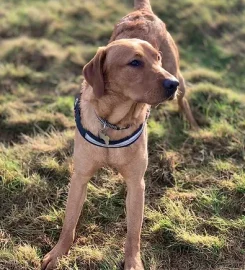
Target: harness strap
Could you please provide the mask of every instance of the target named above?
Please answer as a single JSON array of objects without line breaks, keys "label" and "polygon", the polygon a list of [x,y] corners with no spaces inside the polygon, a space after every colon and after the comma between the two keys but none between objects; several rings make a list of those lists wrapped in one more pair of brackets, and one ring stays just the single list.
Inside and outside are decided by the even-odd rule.
[{"label": "harness strap", "polygon": [[126,147],[132,144],[139,138],[142,133],[147,122],[147,120],[149,116],[149,112],[147,112],[146,118],[144,122],[140,125],[138,129],[134,132],[131,135],[119,140],[111,140],[108,145],[100,138],[96,136],[89,131],[84,128],[81,122],[80,101],[80,97],[77,97],[75,100],[74,106],[75,120],[77,128],[79,131],[82,137],[90,143],[97,146],[107,148],[119,148]]}]

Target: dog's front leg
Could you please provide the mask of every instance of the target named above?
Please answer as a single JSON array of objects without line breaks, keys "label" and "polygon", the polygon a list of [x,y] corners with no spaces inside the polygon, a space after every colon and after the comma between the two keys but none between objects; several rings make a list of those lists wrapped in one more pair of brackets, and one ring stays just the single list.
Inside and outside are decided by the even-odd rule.
[{"label": "dog's front leg", "polygon": [[63,255],[67,254],[74,240],[75,230],[81,210],[86,197],[87,188],[87,184],[91,176],[82,176],[78,173],[74,173],[71,180],[71,185],[69,190],[67,204],[65,214],[65,218],[61,234],[58,242],[54,248],[44,257],[42,266],[42,270],[47,270],[54,269],[57,263],[57,259]]},{"label": "dog's front leg", "polygon": [[125,263],[124,270],[143,270],[144,268],[141,260],[140,253],[140,240],[142,223],[143,219],[144,203],[144,198],[145,184],[143,178],[137,179],[132,178],[130,179],[126,179],[127,187],[127,197],[126,201],[127,219],[127,234],[125,246]]}]

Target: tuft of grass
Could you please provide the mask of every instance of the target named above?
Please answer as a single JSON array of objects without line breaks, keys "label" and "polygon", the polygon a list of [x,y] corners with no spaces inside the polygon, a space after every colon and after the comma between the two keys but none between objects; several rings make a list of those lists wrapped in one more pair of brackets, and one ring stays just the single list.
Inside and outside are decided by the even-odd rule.
[{"label": "tuft of grass", "polygon": [[216,84],[221,82],[222,78],[222,74],[218,73],[220,72],[213,71],[209,69],[201,68],[197,68],[197,69],[185,71],[183,74],[186,81],[193,83],[206,82],[204,81]]},{"label": "tuft of grass", "polygon": [[16,257],[19,264],[29,268],[30,269],[36,269],[40,267],[40,260],[39,258],[37,249],[28,245],[23,245],[16,248]]},{"label": "tuft of grass", "polygon": [[162,126],[159,122],[157,122],[152,119],[150,121],[149,119],[148,126],[148,133],[151,139],[151,137],[153,137],[158,138],[163,136],[165,131],[164,130],[163,124]]},{"label": "tuft of grass", "polygon": [[225,243],[224,239],[221,238],[216,236],[206,235],[200,235],[195,233],[191,233],[183,231],[180,231],[177,235],[180,241],[185,241],[183,242],[193,246],[194,247],[207,248],[215,251],[216,250],[217,251],[223,248],[225,244]]},{"label": "tuft of grass", "polygon": [[74,133],[73,131],[69,130],[66,131],[62,133],[59,133],[54,131],[49,134],[48,133],[44,134],[40,134],[34,137],[24,136],[23,135],[23,139],[31,152],[35,152],[36,151],[44,153],[58,153],[63,151],[67,149],[69,152],[71,149],[71,145],[73,141]]},{"label": "tuft of grass", "polygon": [[[90,268],[95,269],[96,265],[100,264],[103,262],[104,258],[104,250],[100,248],[100,249],[96,248],[92,246],[82,247],[75,246],[75,247],[71,249],[70,255],[71,256],[62,258],[59,262],[57,269],[70,269],[72,266],[72,269],[81,269],[79,268],[86,266],[84,265],[89,265]],[[76,262],[77,260],[78,259],[83,262],[82,263]],[[100,268],[103,269],[105,268]]]},{"label": "tuft of grass", "polygon": [[202,210],[213,213],[216,215],[220,215],[224,213],[231,208],[232,203],[228,196],[229,195],[221,192],[222,191],[216,190],[211,190],[209,191],[203,192],[199,195],[198,200],[198,205]]},{"label": "tuft of grass", "polygon": [[55,43],[45,39],[35,39],[27,37],[19,37],[21,38],[16,38],[4,41],[2,44],[2,49],[0,55],[3,61],[8,62],[14,63],[16,65],[24,65],[29,66],[38,71],[41,71],[49,69],[51,65],[60,64],[62,60],[66,57],[66,52],[59,46]]},{"label": "tuft of grass", "polygon": [[216,171],[221,172],[226,172],[231,171],[235,169],[233,164],[229,162],[220,160],[214,160],[212,163],[212,165]]},{"label": "tuft of grass", "polygon": [[244,170],[242,173],[238,174],[234,174],[233,176],[236,187],[236,190],[241,193],[244,194],[245,192],[245,175]]},{"label": "tuft of grass", "polygon": [[64,114],[66,116],[68,116],[73,117],[74,115],[73,106],[74,102],[74,98],[72,97],[58,97],[55,103],[50,106],[50,111],[54,112],[58,112]]},{"label": "tuft of grass", "polygon": [[19,181],[17,180],[21,181],[24,180],[24,177],[21,171],[21,168],[19,163],[15,161],[12,160],[1,151],[0,165],[1,177],[1,181],[4,185],[12,182],[16,180]]},{"label": "tuft of grass", "polygon": [[12,64],[7,64],[3,65],[4,64],[0,65],[0,75],[1,81],[4,81],[0,84],[4,85],[4,83],[8,83],[5,81],[10,80],[14,82],[19,81],[17,82],[21,81],[24,83],[39,83],[44,82],[47,77],[47,75],[39,72],[36,72],[27,67],[28,66],[22,65],[16,66]]},{"label": "tuft of grass", "polygon": [[49,209],[48,213],[45,214],[39,217],[41,221],[42,220],[50,223],[56,224],[59,223],[61,226],[64,219],[65,214],[64,209],[56,210],[58,209],[52,208],[50,209]]},{"label": "tuft of grass", "polygon": [[178,200],[173,201],[170,199],[163,199],[165,209],[162,215],[154,212],[147,216],[153,221],[153,225],[150,230],[159,237],[159,232],[165,239],[169,234],[169,247],[173,246],[171,245],[180,246],[185,245],[201,251],[207,249],[211,251],[221,251],[225,244],[225,238],[211,235],[208,235],[205,231],[197,233],[197,232],[203,220],[195,216],[195,214],[191,208],[184,208],[182,201]]}]

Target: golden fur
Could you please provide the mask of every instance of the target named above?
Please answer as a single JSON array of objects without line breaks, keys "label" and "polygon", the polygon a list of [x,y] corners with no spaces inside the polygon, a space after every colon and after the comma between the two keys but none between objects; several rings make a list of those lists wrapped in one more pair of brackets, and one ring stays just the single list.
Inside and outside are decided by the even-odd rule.
[{"label": "golden fur", "polygon": [[[81,114],[81,120],[85,128],[97,136],[102,124],[97,119],[96,114],[119,126],[125,126],[130,124],[130,129],[119,131],[108,128],[107,133],[111,140],[117,140],[128,136],[134,132],[145,119],[148,108],[152,105],[160,103],[168,99],[162,83],[164,79],[179,80],[178,103],[194,128],[196,125],[187,102],[184,97],[185,90],[184,81],[179,70],[179,60],[177,47],[170,35],[166,30],[164,23],[152,13],[149,1],[135,1],[136,10],[125,17],[116,25],[109,44],[99,49],[96,55],[84,68],[84,74],[85,80],[83,84],[80,104]],[[124,148],[108,149],[95,146],[84,140],[76,129],[74,155],[74,171],[68,196],[64,225],[58,243],[44,258],[42,269],[48,270],[54,268],[58,258],[67,253],[74,239],[76,225],[86,196],[87,183],[96,171],[103,166],[109,166],[118,170],[124,178],[127,185],[127,197],[126,201],[127,215],[127,234],[125,246],[125,259],[124,270],[144,270],[140,255],[140,236],[143,217],[144,199],[144,174],[148,164],[147,143],[147,127],[136,142],[129,146]],[[140,60],[143,64],[139,67],[132,67],[128,63],[135,59]]]}]

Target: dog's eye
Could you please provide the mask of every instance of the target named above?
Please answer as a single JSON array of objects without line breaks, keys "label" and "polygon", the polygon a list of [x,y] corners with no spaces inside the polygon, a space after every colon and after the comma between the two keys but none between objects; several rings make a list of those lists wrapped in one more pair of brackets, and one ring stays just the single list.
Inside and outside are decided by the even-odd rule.
[{"label": "dog's eye", "polygon": [[157,60],[160,61],[161,60],[161,56],[159,55],[158,54]]},{"label": "dog's eye", "polygon": [[130,62],[129,65],[135,67],[137,67],[142,66],[142,62],[138,60],[134,60]]}]

